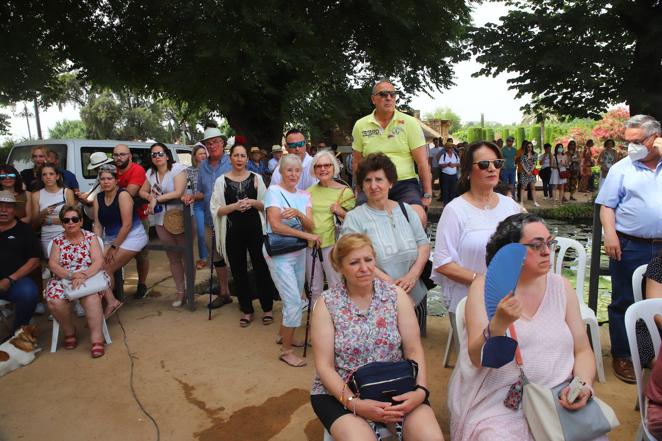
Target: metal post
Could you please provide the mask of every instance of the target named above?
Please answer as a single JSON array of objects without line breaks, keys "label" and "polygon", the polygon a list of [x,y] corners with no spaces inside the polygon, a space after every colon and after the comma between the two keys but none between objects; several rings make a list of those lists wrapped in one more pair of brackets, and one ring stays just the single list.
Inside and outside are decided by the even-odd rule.
[{"label": "metal post", "polygon": [[186,300],[191,311],[194,311],[195,307],[194,293],[195,283],[195,270],[193,246],[193,228],[191,212],[191,205],[184,205],[183,209],[184,215],[184,227],[185,241],[186,245],[183,250],[185,263],[186,287]]},{"label": "metal post", "polygon": [[592,240],[589,283],[589,293],[588,306],[597,314],[598,293],[599,277],[601,273],[600,265],[602,236],[602,228],[599,214],[600,210],[600,204],[594,204],[593,214],[592,235]]}]

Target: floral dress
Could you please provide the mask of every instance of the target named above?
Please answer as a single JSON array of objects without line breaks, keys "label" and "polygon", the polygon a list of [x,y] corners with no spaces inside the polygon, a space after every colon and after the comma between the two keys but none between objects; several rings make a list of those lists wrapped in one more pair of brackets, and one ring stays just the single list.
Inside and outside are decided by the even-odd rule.
[{"label": "floral dress", "polygon": [[[345,285],[325,291],[322,295],[334,325],[334,357],[336,369],[342,380],[346,382],[354,371],[365,364],[375,361],[398,361],[403,359],[402,344],[397,321],[397,293],[394,285],[375,279],[374,284],[374,292],[371,304],[367,312],[359,310],[349,299]],[[317,375],[312,386],[311,394],[331,394],[323,385],[320,379]]]},{"label": "floral dress", "polygon": [[520,162],[524,171],[520,175],[520,182],[523,187],[525,187],[532,183],[535,185],[536,179],[536,175],[533,174],[529,175],[525,172],[532,172],[535,168],[537,161],[537,155],[534,153],[530,156],[526,154],[521,156]]},{"label": "floral dress", "polygon": [[[91,242],[98,240],[95,234],[86,230],[81,230],[84,236],[82,241],[78,243],[73,243],[66,239],[63,233],[57,236],[53,239],[53,243],[58,245],[60,250],[59,263],[65,270],[76,272],[86,270],[92,265],[91,250]],[[46,297],[47,301],[58,299],[64,299],[64,288],[61,278],[54,276],[49,281],[46,288]],[[108,275],[103,271],[104,276],[109,287],[111,281]],[[100,291],[99,295],[103,295]]]}]

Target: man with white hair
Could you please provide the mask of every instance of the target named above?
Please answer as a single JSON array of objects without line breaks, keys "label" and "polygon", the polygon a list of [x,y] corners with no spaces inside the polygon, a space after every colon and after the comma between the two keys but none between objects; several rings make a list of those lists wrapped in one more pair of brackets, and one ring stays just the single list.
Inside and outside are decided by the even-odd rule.
[{"label": "man with white hair", "polygon": [[595,202],[601,204],[600,217],[604,231],[604,244],[605,252],[610,258],[610,269],[612,285],[612,301],[608,308],[612,356],[615,375],[620,379],[629,383],[636,383],[624,322],[625,311],[633,303],[632,274],[636,268],[647,263],[662,250],[662,205],[659,201],[662,184],[662,157],[657,147],[662,140],[662,130],[659,122],[649,115],[635,115],[626,122],[624,138],[628,143],[628,155],[611,167]]},{"label": "man with white hair", "polygon": [[[306,151],[306,142],[305,137],[302,132],[297,129],[291,129],[285,134],[286,147],[288,154],[295,154],[301,159],[303,166],[300,178],[296,188],[302,190],[307,190],[310,186],[315,185],[318,181],[311,173],[312,158]],[[279,184],[282,179],[279,168],[277,166],[273,172],[270,185]]]},{"label": "man with white hair", "polygon": [[[382,79],[374,85],[371,99],[375,109],[372,113],[358,120],[355,124],[352,132],[353,142],[353,173],[355,173],[362,158],[372,153],[383,152],[396,166],[398,180],[389,191],[389,199],[410,204],[425,227],[427,221],[426,208],[430,205],[432,196],[432,178],[424,134],[420,124],[415,118],[396,109],[397,92],[390,80]],[[355,182],[354,186],[360,188],[363,183]]]}]

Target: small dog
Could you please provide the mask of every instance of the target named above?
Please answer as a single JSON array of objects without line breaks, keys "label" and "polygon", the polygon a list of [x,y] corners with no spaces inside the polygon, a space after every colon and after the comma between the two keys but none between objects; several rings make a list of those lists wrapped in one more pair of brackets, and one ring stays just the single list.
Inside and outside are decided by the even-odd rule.
[{"label": "small dog", "polygon": [[13,338],[0,345],[0,377],[23,366],[31,363],[35,358],[35,353],[41,350],[38,346],[36,336],[36,326],[32,325],[23,326],[16,331]]}]

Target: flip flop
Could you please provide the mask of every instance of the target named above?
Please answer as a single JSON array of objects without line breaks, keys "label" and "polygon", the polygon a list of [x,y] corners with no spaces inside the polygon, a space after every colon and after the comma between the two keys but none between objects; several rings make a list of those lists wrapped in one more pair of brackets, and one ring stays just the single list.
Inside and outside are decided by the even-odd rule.
[{"label": "flip flop", "polygon": [[123,302],[119,302],[113,306],[108,306],[104,312],[104,315],[105,319],[108,319],[122,307],[124,303]]},{"label": "flip flop", "polygon": [[252,316],[249,318],[242,317],[240,320],[240,327],[248,327],[253,320],[253,318]]},{"label": "flip flop", "polygon": [[284,357],[293,353],[292,349],[288,351],[281,351],[281,356],[280,354],[279,359],[288,365],[292,367],[303,367],[307,365],[307,364],[306,360],[302,359],[301,359],[296,363],[291,363]]},{"label": "flip flop", "polygon": [[273,316],[269,315],[266,315],[262,317],[262,321],[263,325],[268,325],[272,324],[274,320]]}]

